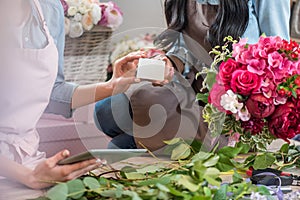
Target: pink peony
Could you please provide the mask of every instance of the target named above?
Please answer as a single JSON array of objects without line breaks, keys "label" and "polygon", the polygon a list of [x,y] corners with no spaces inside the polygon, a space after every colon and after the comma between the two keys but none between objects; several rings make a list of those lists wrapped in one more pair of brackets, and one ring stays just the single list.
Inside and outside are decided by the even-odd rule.
[{"label": "pink peony", "polygon": [[233,74],[230,86],[234,93],[235,93],[247,96],[248,95],[259,90],[261,86],[261,78],[256,74],[250,72],[246,70],[236,70]]},{"label": "pink peony", "polygon": [[280,49],[282,46],[282,40],[281,38],[277,36],[273,37],[265,37],[261,36],[258,43],[257,43],[259,55],[263,58],[268,58],[268,55],[276,51],[280,50]]},{"label": "pink peony", "polygon": [[294,137],[298,134],[300,134],[300,123],[299,100],[295,100],[297,101],[289,101],[285,104],[278,106],[271,118],[269,122],[269,129],[271,133],[275,136],[279,138],[281,138],[287,141],[288,137],[290,139]]},{"label": "pink peony", "polygon": [[267,65],[266,66],[266,61],[263,59],[253,59],[249,61],[249,64],[247,68],[248,70],[249,71],[260,76],[264,74],[265,73],[264,71]]},{"label": "pink peony", "polygon": [[262,94],[254,94],[250,96],[246,102],[246,107],[248,108],[250,115],[256,118],[264,118],[269,116],[274,112],[275,108],[274,101],[273,103],[273,98],[267,98]]}]

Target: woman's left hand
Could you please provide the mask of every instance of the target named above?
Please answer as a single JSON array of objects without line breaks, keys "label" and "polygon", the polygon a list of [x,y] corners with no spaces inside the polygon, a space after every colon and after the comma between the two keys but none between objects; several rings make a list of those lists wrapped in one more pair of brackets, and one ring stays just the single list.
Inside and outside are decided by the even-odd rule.
[{"label": "woman's left hand", "polygon": [[144,53],[143,51],[139,51],[137,52],[131,53],[126,56],[119,59],[114,63],[113,70],[113,74],[112,78],[109,82],[111,85],[113,89],[113,94],[121,93],[127,90],[131,84],[141,82],[139,81],[141,80],[136,78],[136,71],[138,63],[139,58],[141,58],[145,57]]}]

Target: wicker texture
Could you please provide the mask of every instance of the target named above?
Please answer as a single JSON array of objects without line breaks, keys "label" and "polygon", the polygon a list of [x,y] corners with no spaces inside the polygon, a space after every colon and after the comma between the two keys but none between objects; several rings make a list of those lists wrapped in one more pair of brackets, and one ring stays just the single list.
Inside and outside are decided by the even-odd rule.
[{"label": "wicker texture", "polygon": [[108,61],[110,50],[110,40],[113,30],[106,28],[97,26],[89,32],[85,32],[81,37],[77,38],[71,38],[66,36],[64,57],[65,61],[64,68],[65,80],[70,82],[74,82],[82,85],[94,83],[101,81],[105,81],[106,77],[106,69],[108,65]]}]

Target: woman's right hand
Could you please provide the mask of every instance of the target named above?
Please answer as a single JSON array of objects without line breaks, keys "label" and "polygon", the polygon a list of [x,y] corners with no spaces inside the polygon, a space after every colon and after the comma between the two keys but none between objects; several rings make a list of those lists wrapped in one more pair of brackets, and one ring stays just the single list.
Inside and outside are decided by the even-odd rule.
[{"label": "woman's right hand", "polygon": [[64,182],[72,180],[81,176],[88,172],[98,168],[102,166],[103,164],[101,161],[94,159],[89,160],[74,164],[70,165],[58,165],[58,162],[68,157],[69,157],[70,153],[67,149],[58,153],[54,156],[44,161],[37,166],[31,173],[28,180],[27,186],[34,189],[41,189],[49,187],[59,182]]}]

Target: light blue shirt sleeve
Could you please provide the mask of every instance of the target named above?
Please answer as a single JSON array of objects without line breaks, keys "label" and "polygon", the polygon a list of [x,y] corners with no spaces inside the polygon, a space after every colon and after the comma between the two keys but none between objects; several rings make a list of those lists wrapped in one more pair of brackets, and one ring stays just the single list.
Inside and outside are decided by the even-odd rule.
[{"label": "light blue shirt sleeve", "polygon": [[51,35],[53,37],[58,50],[59,57],[58,66],[58,72],[54,87],[53,88],[48,107],[47,107],[45,112],[55,114],[62,115],[67,118],[72,117],[72,111],[71,106],[73,93],[77,86],[76,84],[65,82],[63,71],[64,71],[64,47],[65,43],[64,20],[64,14],[62,6],[59,0],[40,0],[45,19]]}]

